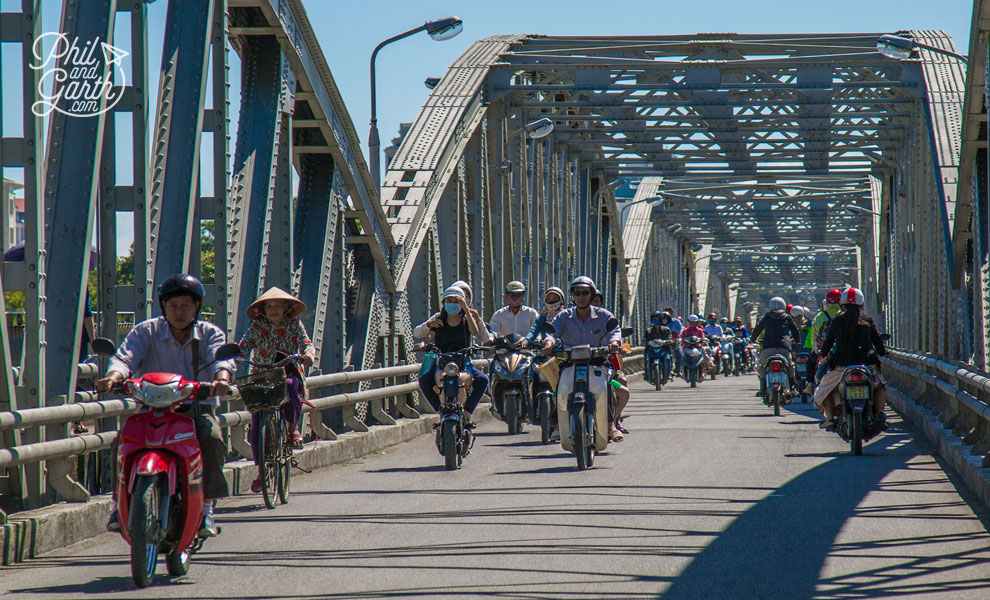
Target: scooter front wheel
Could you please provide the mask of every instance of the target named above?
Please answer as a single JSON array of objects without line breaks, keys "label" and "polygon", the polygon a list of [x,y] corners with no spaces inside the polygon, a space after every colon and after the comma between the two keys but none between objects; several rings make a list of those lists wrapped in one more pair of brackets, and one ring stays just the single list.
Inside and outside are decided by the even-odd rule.
[{"label": "scooter front wheel", "polygon": [[136,479],[130,507],[130,521],[134,527],[129,531],[131,543],[130,559],[132,579],[139,588],[149,587],[155,575],[158,557],[158,535],[161,528],[163,513],[161,503],[161,494],[158,475],[139,475]]},{"label": "scooter front wheel", "polygon": [[459,468],[461,460],[461,456],[458,451],[457,444],[458,434],[456,424],[453,420],[448,420],[443,422],[442,431],[442,445],[445,461],[445,469],[452,470]]},{"label": "scooter front wheel", "polygon": [[186,575],[188,572],[191,553],[187,551],[179,552],[174,552],[174,551],[167,554],[166,559],[167,573],[172,576],[179,576]]},{"label": "scooter front wheel", "polygon": [[550,417],[551,405],[549,393],[541,393],[538,398],[540,413],[541,443],[545,445],[550,443],[551,432],[550,421]]}]

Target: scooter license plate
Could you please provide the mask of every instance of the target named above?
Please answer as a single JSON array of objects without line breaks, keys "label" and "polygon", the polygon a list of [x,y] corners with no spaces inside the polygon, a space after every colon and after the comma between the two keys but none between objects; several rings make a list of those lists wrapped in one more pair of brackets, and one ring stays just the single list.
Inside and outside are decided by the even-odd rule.
[{"label": "scooter license plate", "polygon": [[777,384],[780,385],[785,385],[788,383],[787,376],[786,372],[780,371],[771,371],[767,373],[767,383],[771,385]]},{"label": "scooter license plate", "polygon": [[869,398],[870,390],[868,386],[846,386],[846,398],[852,400],[863,400]]}]

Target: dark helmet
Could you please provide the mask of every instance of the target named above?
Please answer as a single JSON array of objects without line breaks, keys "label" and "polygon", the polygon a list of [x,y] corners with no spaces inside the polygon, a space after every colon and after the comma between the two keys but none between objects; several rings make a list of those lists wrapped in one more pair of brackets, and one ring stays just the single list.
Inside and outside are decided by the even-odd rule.
[{"label": "dark helmet", "polygon": [[189,274],[175,274],[165,279],[158,288],[158,294],[159,302],[164,313],[164,304],[170,299],[177,296],[189,296],[198,302],[202,302],[205,295],[205,290],[203,285],[198,278]]},{"label": "dark helmet", "polygon": [[663,318],[663,313],[661,311],[657,310],[652,313],[651,317],[651,321],[661,322],[659,321]]}]

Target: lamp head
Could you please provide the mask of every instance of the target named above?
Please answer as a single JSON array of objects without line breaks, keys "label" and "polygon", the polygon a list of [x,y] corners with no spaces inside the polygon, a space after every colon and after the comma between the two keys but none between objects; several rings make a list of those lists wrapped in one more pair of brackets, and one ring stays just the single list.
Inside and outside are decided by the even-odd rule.
[{"label": "lamp head", "polygon": [[431,90],[435,89],[441,80],[441,78],[437,77],[428,77],[424,80],[424,84],[427,89]]},{"label": "lamp head", "polygon": [[528,124],[524,127],[528,136],[532,139],[540,139],[550,134],[554,128],[554,124],[551,119],[544,117]]},{"label": "lamp head", "polygon": [[903,60],[910,57],[916,46],[915,41],[908,37],[886,34],[877,39],[877,50],[886,57],[898,60]]},{"label": "lamp head", "polygon": [[458,35],[463,29],[463,21],[455,16],[452,16],[425,23],[426,30],[432,39],[439,41],[444,41],[452,38]]}]

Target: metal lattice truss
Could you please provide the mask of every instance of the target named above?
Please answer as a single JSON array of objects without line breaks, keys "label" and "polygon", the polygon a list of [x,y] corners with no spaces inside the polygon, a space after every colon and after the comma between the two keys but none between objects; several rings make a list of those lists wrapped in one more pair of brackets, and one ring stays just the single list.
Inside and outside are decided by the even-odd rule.
[{"label": "metal lattice truss", "polygon": [[[517,158],[551,149],[561,154],[592,183],[576,206],[579,217],[587,212],[589,220],[572,224],[577,228],[602,228],[611,194],[594,195],[604,183],[618,177],[642,183],[659,175],[653,219],[666,227],[682,225],[674,234],[682,252],[700,244],[720,260],[680,255],[670,259],[692,271],[704,264],[708,281],[697,281],[690,293],[710,301],[724,303],[748,287],[761,296],[764,287],[807,290],[808,304],[819,291],[846,283],[877,285],[879,219],[872,215],[895,188],[941,200],[950,226],[955,199],[954,169],[958,161],[957,138],[950,129],[959,112],[961,62],[924,50],[914,60],[896,61],[879,54],[875,46],[880,33],[858,34],[754,35],[720,34],[644,37],[580,37],[501,36],[479,41],[453,65],[429,99],[389,167],[381,197],[401,251],[395,267],[397,281],[406,281],[454,170],[458,154],[475,136],[485,137],[489,151],[485,167],[490,185],[532,200],[532,173],[517,171]],[[649,198],[638,195],[626,215],[608,224],[639,227],[639,233],[612,235],[612,256],[621,255],[615,274],[622,282],[620,296],[631,309],[650,249],[639,244],[647,238],[640,213]],[[556,129],[545,141],[507,139],[511,132],[540,117],[552,119]],[[953,49],[951,40],[941,32],[903,32],[938,48]],[[909,177],[925,167],[934,177],[924,181]],[[919,135],[931,134],[933,145],[923,150]],[[637,253],[624,248],[628,236]]]}]

